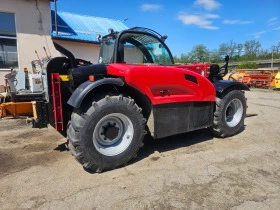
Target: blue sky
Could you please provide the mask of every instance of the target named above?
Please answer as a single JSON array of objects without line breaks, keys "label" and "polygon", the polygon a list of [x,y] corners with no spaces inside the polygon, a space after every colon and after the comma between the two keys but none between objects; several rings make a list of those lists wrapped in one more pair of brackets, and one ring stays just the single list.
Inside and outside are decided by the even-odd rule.
[{"label": "blue sky", "polygon": [[269,49],[280,42],[280,0],[174,0],[170,1],[158,0],[134,0],[104,1],[82,0],[78,1],[70,0],[59,0],[57,3],[58,11],[68,12],[85,15],[102,17],[120,20],[126,20],[125,23],[128,27],[140,26],[149,28],[169,37],[166,42],[174,56],[189,52],[196,44],[203,44],[210,50],[217,49],[221,43],[232,40],[238,43],[243,43],[250,40],[255,40],[259,41],[264,49]]}]

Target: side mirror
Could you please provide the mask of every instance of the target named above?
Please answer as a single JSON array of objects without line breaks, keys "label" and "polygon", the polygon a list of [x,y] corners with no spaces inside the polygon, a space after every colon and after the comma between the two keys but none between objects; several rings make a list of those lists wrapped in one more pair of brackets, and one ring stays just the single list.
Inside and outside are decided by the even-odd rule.
[{"label": "side mirror", "polygon": [[225,62],[228,62],[229,61],[229,57],[230,56],[226,55],[225,60]]},{"label": "side mirror", "polygon": [[226,55],[225,60],[226,64],[223,66],[225,71],[224,70],[223,76],[225,76],[228,72],[228,67],[229,55]]}]

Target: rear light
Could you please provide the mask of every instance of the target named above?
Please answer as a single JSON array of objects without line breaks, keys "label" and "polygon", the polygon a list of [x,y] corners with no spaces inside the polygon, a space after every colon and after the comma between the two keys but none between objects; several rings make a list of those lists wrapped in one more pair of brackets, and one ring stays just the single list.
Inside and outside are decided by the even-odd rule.
[{"label": "rear light", "polygon": [[89,75],[89,80],[92,82],[96,81],[95,80],[94,75]]}]

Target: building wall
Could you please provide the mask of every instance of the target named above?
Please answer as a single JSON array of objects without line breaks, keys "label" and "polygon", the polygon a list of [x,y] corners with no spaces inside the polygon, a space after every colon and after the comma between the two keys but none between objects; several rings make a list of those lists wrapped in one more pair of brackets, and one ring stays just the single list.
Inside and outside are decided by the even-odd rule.
[{"label": "building wall", "polygon": [[73,53],[73,55],[77,58],[83,59],[89,61],[93,63],[97,63],[98,62],[99,52],[100,49],[98,44],[94,44],[77,42],[68,41],[60,40],[55,40],[53,41],[59,44],[68,50]]},{"label": "building wall", "polygon": [[[42,47],[45,47],[49,55],[53,57],[60,56],[59,52],[55,50],[52,41],[50,34],[51,28],[51,24],[50,1],[48,0],[1,0],[0,12],[4,12],[11,13],[15,14],[16,27],[17,37],[17,45],[19,66],[18,70],[21,71],[25,68],[32,71],[31,61],[37,59],[35,52],[36,49],[40,57],[44,57],[45,53]],[[4,75],[11,71],[6,69],[6,70],[0,69],[0,85],[4,85]]]},{"label": "building wall", "polygon": [[144,62],[143,60],[143,56],[144,58],[143,54],[138,48],[134,47],[128,47],[130,48],[125,48],[124,51],[124,61],[131,64],[143,63]]}]

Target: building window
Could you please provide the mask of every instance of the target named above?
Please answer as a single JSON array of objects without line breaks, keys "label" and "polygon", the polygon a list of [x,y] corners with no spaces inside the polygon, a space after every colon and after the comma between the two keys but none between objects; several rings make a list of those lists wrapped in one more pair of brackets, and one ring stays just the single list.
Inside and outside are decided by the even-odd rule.
[{"label": "building window", "polygon": [[0,69],[3,69],[18,68],[18,63],[17,46],[16,31],[15,22],[15,18],[14,14],[0,12],[0,64]]}]

